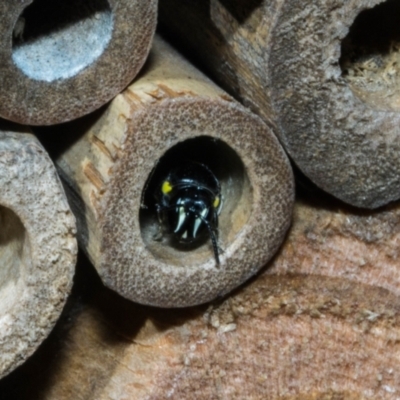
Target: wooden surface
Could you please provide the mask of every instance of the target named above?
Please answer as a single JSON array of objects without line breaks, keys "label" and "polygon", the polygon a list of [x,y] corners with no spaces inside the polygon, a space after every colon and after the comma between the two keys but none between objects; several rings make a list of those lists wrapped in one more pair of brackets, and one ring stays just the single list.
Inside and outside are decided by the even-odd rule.
[{"label": "wooden surface", "polygon": [[375,0],[346,1],[308,0],[269,1],[263,0],[239,1],[214,0],[197,2],[185,0],[160,0],[160,17],[161,25],[174,43],[180,43],[186,49],[186,53],[206,69],[229,93],[233,94],[260,115],[271,125],[283,145],[298,167],[321,188],[346,202],[360,207],[375,208],[399,198],[400,186],[399,136],[400,132],[398,61],[400,52],[399,3],[395,0],[387,1],[365,13],[360,12],[381,2]]},{"label": "wooden surface", "polygon": [[[264,270],[262,274],[226,298],[208,305],[178,310],[166,310],[137,305],[123,299],[103,286],[95,272],[84,259],[80,260],[75,288],[66,310],[51,337],[28,362],[0,383],[0,392],[5,398],[32,399],[194,399],[317,399],[322,400],[395,399],[399,390],[398,360],[400,356],[399,337],[400,332],[399,269],[389,265],[398,259],[399,205],[376,213],[360,214],[335,201],[310,201],[304,198],[296,203],[293,227],[279,255]],[[360,254],[354,250],[361,247],[365,264],[360,263]]]},{"label": "wooden surface", "polygon": [[[94,399],[245,399],[317,400],[397,399],[400,390],[398,366],[400,325],[399,276],[400,209],[397,203],[372,211],[362,211],[345,205],[314,189],[301,189],[295,207],[292,227],[280,251],[263,269],[260,274],[229,295],[202,306],[179,309],[162,309],[134,304],[106,288],[85,257],[81,255],[73,291],[62,316],[50,336],[26,363],[0,381],[0,399]],[[206,62],[218,54],[211,51],[215,46],[226,55],[219,67],[228,80],[233,79],[233,92],[256,110],[260,105],[251,98],[263,95],[263,82],[259,75],[247,73],[248,64],[258,64],[247,56],[236,62],[234,56],[252,51],[264,52],[257,27],[269,33],[269,26],[258,11],[262,6],[270,19],[279,11],[277,3],[256,1],[232,8],[227,1],[211,1],[196,5],[209,13],[217,29],[208,43]],[[100,250],[99,237],[95,235],[96,214],[115,159],[120,155],[121,145],[112,146],[97,132],[85,142],[88,158],[76,164],[84,189],[71,198],[84,216],[80,223],[86,250],[94,261]],[[184,94],[168,85],[158,85],[144,97],[151,103],[193,95],[199,89],[195,81],[193,91]],[[78,122],[79,126],[93,127],[99,121],[104,121],[108,111],[104,109],[89,118]],[[383,148],[395,151],[396,128],[389,124],[386,137],[395,141],[378,148],[379,157]],[[207,27],[201,34],[187,13],[180,23],[192,26],[191,36],[210,34]],[[133,92],[134,113],[142,107],[143,93]],[[350,2],[347,17],[350,22],[356,17],[353,12],[362,2]],[[387,122],[387,116],[397,119],[385,105],[378,122]],[[293,1],[283,16],[290,19],[299,3]],[[294,97],[278,99],[283,111]],[[343,161],[341,167],[346,173],[352,170],[352,165]],[[69,145],[82,133],[76,130],[76,137],[62,139]],[[268,113],[274,111],[269,99],[263,106]],[[269,115],[266,119],[275,129],[279,126]],[[119,111],[128,112],[119,96]],[[178,15],[189,3],[173,9]],[[73,180],[67,181],[69,188],[77,188]],[[274,63],[275,73],[280,74],[280,65]],[[116,122],[104,126],[104,134]],[[286,87],[291,80],[280,77]],[[377,161],[377,168],[384,168],[386,164]],[[339,16],[328,13],[333,22]],[[232,103],[224,94],[222,100]],[[222,98],[218,89],[214,96]],[[313,18],[322,13],[323,6]],[[126,123],[123,116],[118,123]],[[304,28],[304,19],[298,22]],[[309,147],[303,141],[300,147]],[[371,156],[368,165],[375,162]],[[372,201],[381,202],[381,196]],[[253,46],[241,38],[249,39]],[[254,85],[246,87],[254,79]]]},{"label": "wooden surface", "polygon": [[0,293],[0,377],[4,376],[14,369],[29,357],[47,336],[59,317],[71,288],[77,250],[75,221],[53,164],[38,140],[26,128],[4,123],[0,123]]},{"label": "wooden surface", "polygon": [[[275,253],[284,238],[290,223],[294,197],[293,175],[288,160],[274,135],[260,119],[234,101],[162,41],[157,38],[147,65],[140,77],[100,113],[83,120],[45,130],[43,140],[51,146],[60,175],[66,184],[73,209],[78,219],[80,242],[105,284],[127,298],[140,303],[165,307],[180,307],[204,303],[227,293],[255,274]],[[175,246],[165,237],[160,242],[153,239],[159,230],[159,223],[155,209],[151,209],[155,191],[159,189],[159,182],[146,184],[154,167],[165,176],[171,167],[188,159],[203,162],[214,170],[221,183],[224,204],[219,220],[219,244],[222,249],[220,257],[221,265],[217,267],[210,239],[190,251]],[[75,136],[65,144],[51,142],[55,135],[67,137],[71,134]],[[143,191],[148,187],[149,211],[143,209]]]}]

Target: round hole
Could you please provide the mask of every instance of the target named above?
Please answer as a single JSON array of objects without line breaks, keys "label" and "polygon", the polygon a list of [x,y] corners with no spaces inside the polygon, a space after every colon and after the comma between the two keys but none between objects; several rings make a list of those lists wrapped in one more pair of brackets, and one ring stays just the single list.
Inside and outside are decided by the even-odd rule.
[{"label": "round hole", "polygon": [[359,14],[350,28],[349,33],[342,42],[340,64],[343,76],[349,84],[354,93],[365,102],[377,109],[400,111],[400,2],[396,0],[389,0]]},{"label": "round hole", "polygon": [[24,267],[23,269],[24,260],[28,259],[25,253],[29,253],[29,248],[26,236],[26,231],[19,218],[13,211],[0,205],[0,299],[0,316],[4,314],[13,307],[14,303],[20,300],[22,296],[23,279],[21,279],[24,273]]},{"label": "round hole", "polygon": [[103,53],[111,38],[113,25],[113,18],[108,0],[89,0],[85,1],[77,0],[36,0],[26,8],[17,21],[14,27],[12,57],[15,64],[31,79],[49,82],[59,79],[66,79],[72,77],[91,64]]},{"label": "round hole", "polygon": [[199,162],[207,166],[213,173],[220,183],[223,201],[218,226],[218,243],[220,255],[228,245],[235,237],[246,223],[251,213],[252,193],[250,182],[246,174],[244,165],[235,151],[224,142],[207,136],[202,136],[193,139],[189,139],[174,146],[166,152],[150,175],[142,195],[142,202],[145,207],[141,209],[139,217],[142,238],[149,251],[157,258],[171,264],[184,266],[202,263],[214,256],[210,237],[206,235],[201,239],[190,245],[182,245],[171,235],[163,233],[160,238],[160,225],[155,207],[156,201],[155,194],[160,188],[161,182],[166,176],[170,170],[187,161]]}]

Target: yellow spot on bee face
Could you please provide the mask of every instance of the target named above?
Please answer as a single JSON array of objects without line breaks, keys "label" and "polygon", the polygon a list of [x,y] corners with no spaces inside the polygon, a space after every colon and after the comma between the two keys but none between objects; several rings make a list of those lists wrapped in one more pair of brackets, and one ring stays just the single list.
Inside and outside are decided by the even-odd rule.
[{"label": "yellow spot on bee face", "polygon": [[213,206],[214,208],[218,208],[218,207],[220,204],[220,198],[217,196],[214,201]]},{"label": "yellow spot on bee face", "polygon": [[161,189],[163,194],[167,194],[171,192],[172,190],[172,186],[170,182],[168,181],[164,181],[162,185],[162,188]]}]

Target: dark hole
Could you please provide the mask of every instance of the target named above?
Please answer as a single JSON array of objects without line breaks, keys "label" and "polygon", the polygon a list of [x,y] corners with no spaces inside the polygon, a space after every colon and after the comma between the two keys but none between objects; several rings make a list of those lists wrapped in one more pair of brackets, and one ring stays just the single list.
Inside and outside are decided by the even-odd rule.
[{"label": "dark hole", "polygon": [[25,9],[16,22],[13,33],[13,61],[26,75],[33,79],[50,82],[62,78],[66,79],[76,74],[81,70],[89,65],[102,54],[111,38],[113,22],[110,6],[107,0],[36,0]]},{"label": "dark hole", "polygon": [[340,63],[343,73],[346,74],[351,65],[361,60],[365,60],[369,58],[373,58],[378,67],[384,62],[382,57],[389,54],[396,45],[400,45],[400,1],[396,0],[390,0],[362,12],[358,15],[350,29],[349,33],[342,42]]},{"label": "dark hole", "polygon": [[235,19],[240,23],[244,23],[251,15],[256,9],[260,7],[264,0],[220,0],[221,4],[223,4]]},{"label": "dark hole", "polygon": [[[159,231],[159,224],[155,206],[156,202],[155,193],[159,191],[162,180],[166,177],[170,170],[180,165],[182,162],[191,161],[199,162],[206,165],[214,174],[219,181],[221,186],[224,202],[219,220],[219,233],[223,235],[224,228],[223,217],[224,213],[230,213],[235,207],[241,196],[245,180],[244,166],[236,152],[225,143],[220,140],[205,136],[187,140],[176,145],[166,152],[150,175],[143,192],[142,197],[142,203],[146,206],[141,211],[139,215],[143,238],[150,249],[155,236]],[[183,251],[191,251],[204,245],[208,246],[210,239],[207,234],[204,238],[189,245],[179,243],[172,236],[163,237],[163,244],[165,240],[168,245],[176,250]]]},{"label": "dark hole", "polygon": [[52,0],[35,0],[31,5],[27,7],[21,15],[25,23],[23,35],[15,35],[14,39],[17,43],[23,40],[25,42],[33,41],[42,36],[47,36],[52,33],[68,26],[73,25],[82,20],[89,18],[98,12],[100,13],[109,11],[110,7],[107,0],[60,0],[56,1]]}]

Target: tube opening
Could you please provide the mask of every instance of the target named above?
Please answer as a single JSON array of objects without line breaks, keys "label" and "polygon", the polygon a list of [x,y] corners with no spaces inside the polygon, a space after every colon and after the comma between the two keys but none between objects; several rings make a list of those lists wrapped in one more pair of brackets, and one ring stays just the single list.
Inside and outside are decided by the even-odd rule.
[{"label": "tube opening", "polygon": [[22,298],[24,266],[26,255],[30,254],[26,231],[19,217],[11,210],[0,205],[0,299],[0,316],[6,313],[17,302]]},{"label": "tube opening", "polygon": [[74,76],[94,62],[105,50],[111,38],[113,25],[112,11],[107,0],[61,0],[57,1],[49,0],[36,0],[27,7],[19,17],[14,27],[12,46],[12,57],[15,64],[25,75],[34,80],[50,82],[59,79],[66,79]]},{"label": "tube opening", "polygon": [[243,164],[237,153],[223,141],[208,136],[200,136],[179,143],[167,151],[150,174],[142,195],[142,202],[145,206],[139,213],[141,232],[142,238],[147,248],[156,258],[169,264],[184,266],[200,264],[214,257],[212,242],[207,230],[192,243],[183,243],[172,233],[167,233],[165,223],[160,223],[157,212],[156,205],[161,194],[161,186],[169,172],[179,167],[182,163],[193,162],[205,165],[217,179],[221,187],[222,205],[218,220],[218,245],[220,258],[224,257],[223,253],[230,243],[245,225],[251,213],[252,195],[251,185]]},{"label": "tube opening", "polygon": [[400,2],[396,0],[389,0],[359,14],[350,28],[349,32],[342,42],[340,64],[343,76],[354,93],[365,102],[378,109],[399,111],[400,107]]}]

